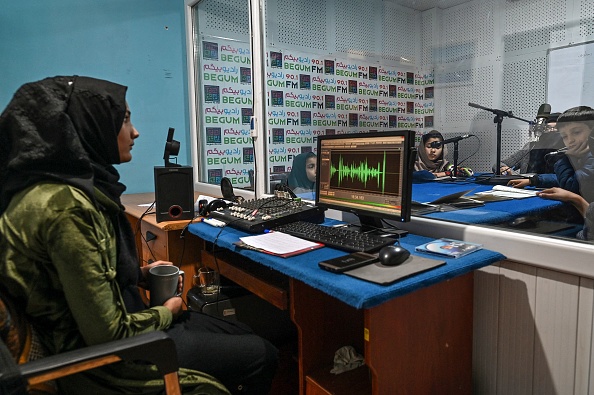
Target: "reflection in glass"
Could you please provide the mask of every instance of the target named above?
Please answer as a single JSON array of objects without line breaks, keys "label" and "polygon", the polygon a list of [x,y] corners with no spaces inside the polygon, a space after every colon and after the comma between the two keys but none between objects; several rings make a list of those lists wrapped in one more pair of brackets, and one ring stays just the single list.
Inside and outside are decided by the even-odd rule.
[{"label": "reflection in glass", "polygon": [[[250,188],[249,170],[253,170],[253,148],[249,133],[249,109],[253,100],[263,100],[266,118],[261,124],[266,137],[256,143],[264,145],[268,163],[260,166],[259,175],[270,179],[265,192],[269,192],[289,174],[295,157],[306,152],[315,152],[317,136],[394,129],[414,129],[417,134],[417,144],[423,134],[433,129],[439,130],[445,139],[468,134],[476,136],[459,142],[459,166],[473,169],[475,174],[490,173],[498,169],[496,153],[499,146],[503,163],[511,169],[516,164],[505,161],[526,147],[530,159],[532,143],[538,141],[534,126],[543,103],[550,103],[552,112],[562,112],[571,107],[594,103],[591,64],[584,60],[592,47],[591,21],[577,13],[568,14],[553,7],[542,7],[536,2],[506,1],[459,1],[444,9],[442,1],[411,2],[407,1],[265,0],[264,51],[260,54],[249,54],[248,2],[205,0],[197,5],[194,37],[200,85],[197,116],[201,161],[200,177],[202,181],[216,184],[222,176],[232,176],[236,187]],[[542,209],[535,221],[564,223],[578,211],[567,203],[563,209]],[[469,102],[508,112],[515,117],[503,119],[499,140],[493,114],[470,107]],[[487,204],[503,214],[495,225],[508,227],[520,213],[504,211],[505,202]],[[249,72],[253,55],[264,59],[265,81],[254,81]],[[252,98],[250,88],[259,82],[265,86],[264,98]],[[526,230],[549,235],[575,237],[577,232],[556,233],[534,228]],[[530,169],[519,162],[516,173],[548,172],[552,169]],[[545,125],[542,133],[559,133],[554,127]],[[568,0],[568,7],[580,7],[578,0]],[[451,148],[444,158],[451,162],[454,154]]]},{"label": "reflection in glass", "polygon": [[198,134],[198,173],[199,181],[219,186],[223,177],[229,178],[234,187],[249,189],[253,188],[253,173],[255,157],[253,142],[250,133],[250,122],[253,115],[252,64],[251,46],[249,32],[249,1],[225,1],[205,0],[194,6],[193,20],[194,26],[194,50],[197,114],[196,122]]}]

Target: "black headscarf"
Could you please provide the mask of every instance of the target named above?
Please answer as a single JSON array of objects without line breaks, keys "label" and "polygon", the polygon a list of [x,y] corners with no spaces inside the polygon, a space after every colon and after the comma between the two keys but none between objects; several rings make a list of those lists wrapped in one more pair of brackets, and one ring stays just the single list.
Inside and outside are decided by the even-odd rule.
[{"label": "black headscarf", "polygon": [[61,181],[81,189],[101,211],[96,199],[94,188],[98,189],[120,207],[119,212],[109,215],[116,231],[118,251],[117,278],[129,311],[145,308],[136,287],[139,271],[133,233],[124,213],[120,198],[126,187],[119,181],[119,172],[111,165],[120,163],[117,137],[122,126],[126,111],[126,102],[125,98],[127,87],[107,81],[87,77],[71,76],[60,76],[22,85],[0,117],[0,214],[5,211],[14,194],[40,181],[47,180]]},{"label": "black headscarf", "polygon": [[307,175],[306,170],[307,159],[317,156],[311,151],[310,152],[304,153],[298,155],[294,158],[292,166],[291,171],[288,178],[288,183],[289,187],[293,189],[297,188],[301,188],[309,190],[315,190],[315,182],[310,181]]}]

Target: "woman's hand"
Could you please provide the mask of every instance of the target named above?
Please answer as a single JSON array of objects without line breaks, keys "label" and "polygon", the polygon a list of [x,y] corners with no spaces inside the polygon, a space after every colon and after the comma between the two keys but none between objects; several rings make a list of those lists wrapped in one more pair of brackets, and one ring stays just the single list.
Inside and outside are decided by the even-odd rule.
[{"label": "woman's hand", "polygon": [[183,311],[183,302],[181,297],[176,296],[169,299],[164,302],[163,306],[167,308],[171,311],[174,318],[177,318]]},{"label": "woman's hand", "polygon": [[[149,270],[153,267],[163,265],[173,265],[173,263],[171,262],[159,260],[160,261],[155,261],[147,265],[141,267],[141,269],[142,277],[138,283],[138,286],[143,287],[141,288],[148,289],[149,287]],[[180,278],[178,286],[178,292],[181,292],[181,285],[180,285],[182,281],[180,275]]]},{"label": "woman's hand", "polygon": [[523,188],[530,185],[530,180],[528,179],[513,179],[515,180],[510,180],[507,185],[516,188]]}]

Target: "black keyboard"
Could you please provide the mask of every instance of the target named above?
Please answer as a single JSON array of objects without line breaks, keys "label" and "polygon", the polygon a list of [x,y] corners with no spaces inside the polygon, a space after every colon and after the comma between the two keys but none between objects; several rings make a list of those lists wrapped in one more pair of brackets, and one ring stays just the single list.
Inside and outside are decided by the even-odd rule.
[{"label": "black keyboard", "polygon": [[397,241],[393,238],[380,236],[362,232],[344,227],[333,227],[301,221],[297,221],[275,227],[274,230],[289,234],[303,239],[324,244],[329,247],[349,252],[373,252],[378,250],[387,245],[392,245]]}]

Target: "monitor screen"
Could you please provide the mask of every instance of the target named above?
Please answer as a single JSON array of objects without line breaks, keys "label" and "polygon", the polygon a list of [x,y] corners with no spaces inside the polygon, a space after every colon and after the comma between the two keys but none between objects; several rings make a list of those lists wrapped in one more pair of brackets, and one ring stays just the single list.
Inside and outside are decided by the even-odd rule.
[{"label": "monitor screen", "polygon": [[372,133],[361,133],[324,136],[318,137],[318,154],[316,192],[316,206],[354,213],[359,217],[363,229],[383,228],[381,219],[405,222],[410,220],[411,210],[411,197],[413,162],[415,158],[414,131],[387,131]]}]

